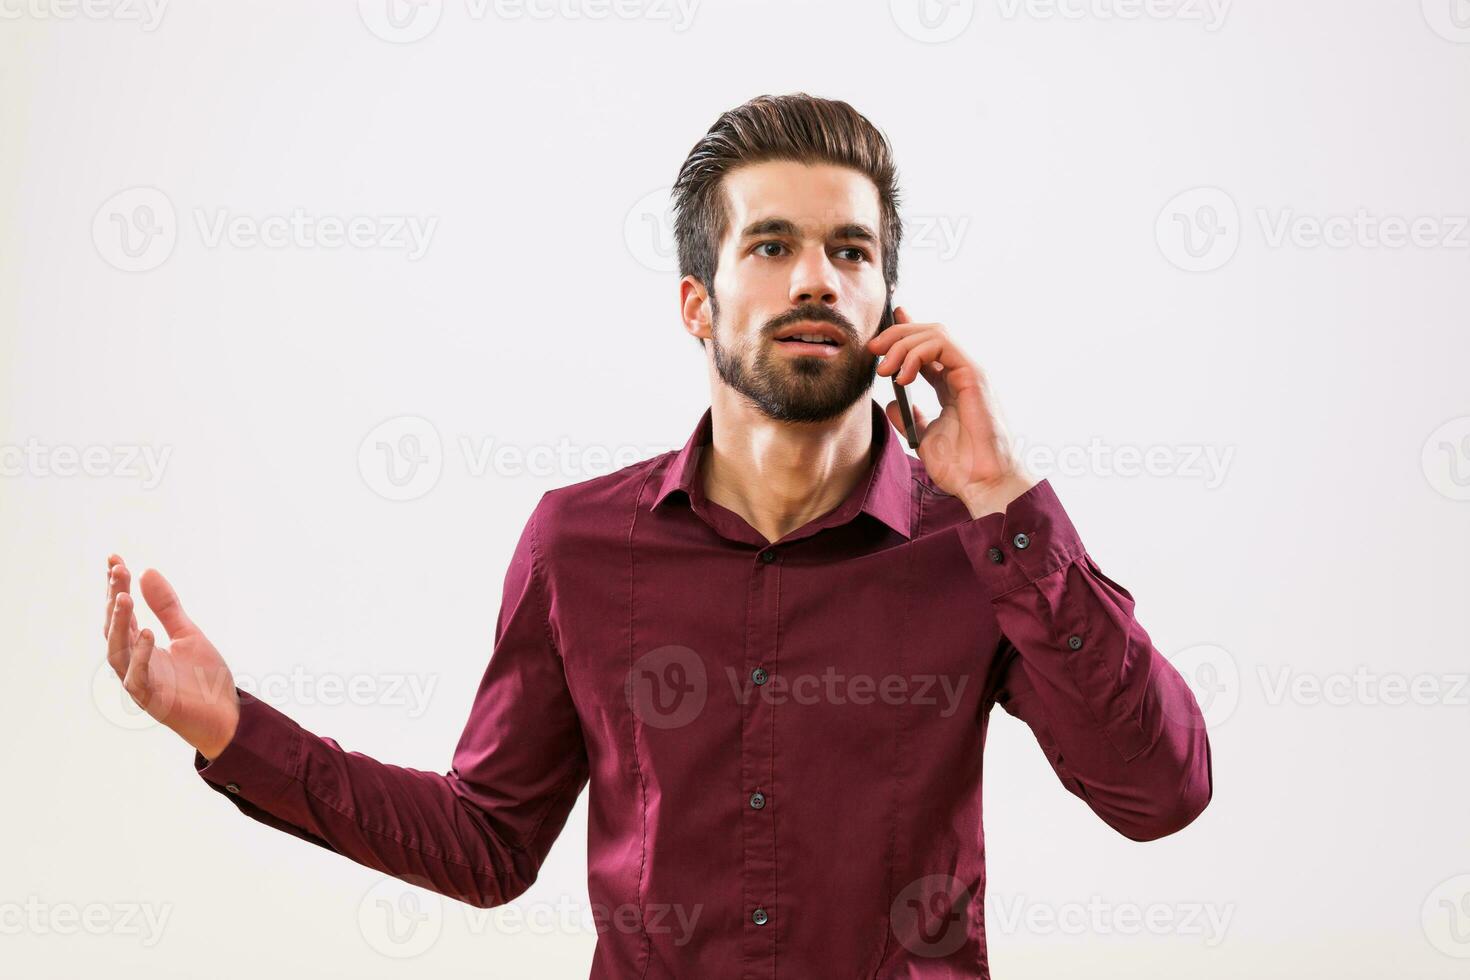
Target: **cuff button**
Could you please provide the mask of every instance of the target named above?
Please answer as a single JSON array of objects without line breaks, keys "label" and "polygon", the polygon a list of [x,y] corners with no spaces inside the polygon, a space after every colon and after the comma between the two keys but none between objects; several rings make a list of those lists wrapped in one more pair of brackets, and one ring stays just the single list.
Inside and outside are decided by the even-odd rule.
[{"label": "cuff button", "polygon": [[239,794],[240,790],[236,783],[231,782],[231,783],[226,784],[226,790],[233,794]]}]

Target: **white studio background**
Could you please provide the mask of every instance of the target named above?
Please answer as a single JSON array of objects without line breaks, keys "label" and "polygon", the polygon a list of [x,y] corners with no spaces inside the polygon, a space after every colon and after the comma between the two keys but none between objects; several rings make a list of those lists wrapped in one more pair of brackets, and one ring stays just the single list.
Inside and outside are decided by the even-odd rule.
[{"label": "white studio background", "polygon": [[[721,112],[759,94],[800,91],[849,101],[888,134],[898,155],[908,228],[897,295],[917,319],[944,321],[990,372],[1011,429],[1058,491],[1097,561],[1137,596],[1139,620],[1196,687],[1211,723],[1216,796],[1200,820],[1175,837],[1140,845],[1117,835],[1060,786],[1025,726],[997,710],[987,759],[988,938],[996,978],[1451,978],[1470,969],[1470,702],[1464,596],[1470,591],[1470,331],[1470,9],[1463,0],[895,0],[891,3],[543,0],[228,4],[159,0],[0,0],[0,594],[3,598],[0,974],[18,977],[586,977],[590,962],[585,793],[535,886],[510,908],[488,912],[429,896],[244,817],[193,774],[189,747],[124,710],[101,640],[106,555],[162,570],[237,673],[310,730],[387,762],[444,772],[486,661],[510,549],[539,494],[681,445],[709,401],[701,350],[680,330],[665,193],[685,153]],[[383,443],[425,460],[409,485],[375,451]],[[268,245],[250,236],[292,221],[301,229]],[[356,220],[353,244],[329,233]]]}]

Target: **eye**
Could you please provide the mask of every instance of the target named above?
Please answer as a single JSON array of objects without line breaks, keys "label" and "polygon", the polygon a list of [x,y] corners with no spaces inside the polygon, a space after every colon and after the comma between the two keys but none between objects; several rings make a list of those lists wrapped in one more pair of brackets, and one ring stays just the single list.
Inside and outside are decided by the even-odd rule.
[{"label": "eye", "polygon": [[[772,240],[758,243],[754,246],[752,251],[767,257],[773,258],[778,256],[780,252],[773,253],[761,250],[769,248],[774,248],[780,250],[785,250],[786,246],[780,242]],[[850,253],[849,261],[857,262],[870,261],[868,254],[863,248],[856,246],[849,246],[838,249],[838,254]]]}]

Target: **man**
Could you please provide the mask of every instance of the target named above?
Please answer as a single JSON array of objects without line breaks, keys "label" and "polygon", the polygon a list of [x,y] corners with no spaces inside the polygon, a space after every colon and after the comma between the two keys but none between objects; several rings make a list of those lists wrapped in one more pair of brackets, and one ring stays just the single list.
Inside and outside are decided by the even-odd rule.
[{"label": "man", "polygon": [[[683,448],[543,495],[524,527],[507,573],[491,656],[447,774],[399,768],[341,748],[235,688],[227,667],[155,570],[139,584],[173,644],[166,652],[134,620],[127,567],[110,557],[109,659],[132,697],[196,748],[195,770],[248,816],[379,870],[482,908],[509,902],[529,887],[583,787],[590,783],[589,890],[599,927],[593,978],[830,977],[988,977],[983,920],[982,756],[990,709],[997,703],[1028,724],[1061,782],[1121,834],[1142,842],[1181,830],[1204,809],[1213,792],[1209,743],[1196,701],[1133,616],[1134,599],[1089,556],[1048,482],[1031,478],[1011,454],[982,372],[943,324],[913,321],[900,306],[881,337],[876,330],[896,280],[900,234],[894,168],[886,140],[848,104],[798,95],[760,98],[722,115],[688,155],[675,188],[683,326],[705,348],[712,402]],[[943,409],[934,420],[917,414],[918,459],[902,450],[896,402],[883,409],[867,395],[877,375],[931,384]]]}]

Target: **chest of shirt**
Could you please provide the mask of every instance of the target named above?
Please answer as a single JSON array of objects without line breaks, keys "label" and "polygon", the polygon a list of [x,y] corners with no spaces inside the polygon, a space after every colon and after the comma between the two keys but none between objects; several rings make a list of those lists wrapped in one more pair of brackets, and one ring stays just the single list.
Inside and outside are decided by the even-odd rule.
[{"label": "chest of shirt", "polygon": [[556,571],[550,616],[571,692],[593,755],[610,755],[626,743],[630,726],[638,728],[640,749],[650,762],[677,769],[753,736],[846,751],[903,730],[907,738],[951,739],[980,727],[1001,632],[954,532],[943,529],[911,540],[859,522],[832,533],[760,549],[703,536],[659,535],[657,547],[635,540],[584,551]]}]

